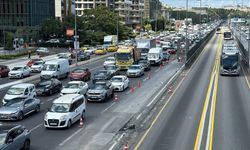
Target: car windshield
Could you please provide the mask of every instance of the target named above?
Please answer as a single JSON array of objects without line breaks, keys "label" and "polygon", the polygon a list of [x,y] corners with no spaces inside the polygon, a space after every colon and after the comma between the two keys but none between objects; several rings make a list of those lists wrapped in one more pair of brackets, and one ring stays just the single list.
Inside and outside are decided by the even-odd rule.
[{"label": "car windshield", "polygon": [[84,73],[85,71],[85,69],[76,69],[71,72],[73,73]]},{"label": "car windshield", "polygon": [[141,51],[141,53],[148,53],[149,51],[149,49],[142,48]]},{"label": "car windshield", "polygon": [[222,64],[225,69],[236,69],[238,65],[238,57],[236,56],[223,56],[222,60]]},{"label": "car windshield", "polygon": [[23,103],[24,99],[19,98],[15,98],[17,99],[14,99],[10,101],[9,101],[3,106],[9,107],[13,107],[17,108],[18,107]]},{"label": "car windshield", "polygon": [[77,83],[69,83],[63,88],[68,88],[72,89],[79,88],[79,84]]},{"label": "car windshield", "polygon": [[122,82],[122,78],[119,77],[115,77],[111,79],[111,82]]},{"label": "car windshield", "polygon": [[7,134],[7,132],[0,132],[0,145],[4,145],[5,143],[6,138]]},{"label": "car windshield", "polygon": [[107,58],[106,61],[115,61],[115,59],[113,58]]},{"label": "car windshield", "polygon": [[105,76],[107,73],[107,71],[100,71],[96,73],[95,76]]},{"label": "car windshield", "polygon": [[14,88],[10,88],[7,93],[7,94],[12,95],[19,95],[23,94],[24,90],[24,88],[16,88],[12,87]]},{"label": "car windshield", "polygon": [[36,63],[35,61],[33,65],[42,65],[44,63],[40,61],[37,61]]},{"label": "car windshield", "polygon": [[103,89],[105,85],[103,84],[93,84],[91,88],[92,89],[99,90]]},{"label": "car windshield", "polygon": [[130,53],[117,53],[116,55],[116,59],[119,60],[130,60],[132,57]]},{"label": "car windshield", "polygon": [[115,70],[116,68],[116,66],[106,66],[105,68],[108,70]]},{"label": "car windshield", "polygon": [[147,62],[147,60],[140,60],[139,63],[142,64],[146,64]]},{"label": "car windshield", "polygon": [[15,71],[22,70],[23,67],[15,67],[11,70]]},{"label": "car windshield", "polygon": [[139,69],[139,66],[130,66],[129,68],[130,70],[134,70]]},{"label": "car windshield", "polygon": [[45,80],[40,82],[39,81],[38,86],[46,86],[51,85],[52,81],[50,80]]},{"label": "car windshield", "polygon": [[49,64],[45,64],[43,68],[43,71],[56,71],[57,69],[57,65]]},{"label": "car windshield", "polygon": [[70,104],[62,103],[64,104],[60,103],[53,103],[51,107],[50,112],[62,113],[66,113],[69,112],[70,106]]}]

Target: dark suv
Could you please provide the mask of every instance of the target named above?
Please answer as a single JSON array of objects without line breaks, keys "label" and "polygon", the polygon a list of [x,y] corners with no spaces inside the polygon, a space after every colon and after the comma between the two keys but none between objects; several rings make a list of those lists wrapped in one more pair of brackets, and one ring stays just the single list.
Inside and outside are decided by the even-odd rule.
[{"label": "dark suv", "polygon": [[0,149],[3,150],[11,150],[20,149],[29,150],[30,148],[30,131],[25,128],[25,127],[21,125],[5,124],[1,124],[0,127]]},{"label": "dark suv", "polygon": [[0,78],[3,77],[7,77],[9,72],[10,72],[10,68],[9,70],[8,66],[2,65],[0,65]]}]

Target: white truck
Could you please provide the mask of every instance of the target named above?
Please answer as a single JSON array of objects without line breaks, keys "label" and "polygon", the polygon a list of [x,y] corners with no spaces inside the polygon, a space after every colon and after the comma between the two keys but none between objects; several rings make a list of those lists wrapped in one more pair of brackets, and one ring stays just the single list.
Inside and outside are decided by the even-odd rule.
[{"label": "white truck", "polygon": [[103,45],[106,47],[108,47],[112,45],[117,45],[118,43],[118,39],[117,35],[106,35],[108,36],[104,36],[104,41]]},{"label": "white truck", "polygon": [[70,71],[69,61],[66,59],[56,59],[54,60],[48,61],[45,63],[43,68],[41,72],[41,78],[44,79],[55,78],[59,79],[62,78],[66,78],[68,75]]},{"label": "white truck", "polygon": [[156,40],[154,39],[137,39],[136,42],[136,47],[141,53],[141,59],[147,59],[147,57],[148,53],[151,48],[156,47]]},{"label": "white truck", "polygon": [[148,57],[147,58],[151,65],[160,65],[162,63],[163,55],[163,51],[161,47],[154,47],[156,48],[151,48],[148,53]]}]

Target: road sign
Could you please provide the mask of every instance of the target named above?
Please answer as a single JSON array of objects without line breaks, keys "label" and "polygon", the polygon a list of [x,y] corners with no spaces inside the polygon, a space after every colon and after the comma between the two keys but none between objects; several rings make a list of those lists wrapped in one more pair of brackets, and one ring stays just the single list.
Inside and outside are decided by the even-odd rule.
[{"label": "road sign", "polygon": [[80,37],[77,35],[73,37],[76,39]]},{"label": "road sign", "polygon": [[79,41],[74,41],[74,49],[79,49]]}]

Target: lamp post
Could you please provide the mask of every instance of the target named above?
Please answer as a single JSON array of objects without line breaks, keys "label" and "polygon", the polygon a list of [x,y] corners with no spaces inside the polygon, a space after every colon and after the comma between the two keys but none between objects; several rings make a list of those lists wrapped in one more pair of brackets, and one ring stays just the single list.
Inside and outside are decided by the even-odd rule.
[{"label": "lamp post", "polygon": [[74,15],[75,19],[74,17],[75,21],[74,19],[75,23],[75,33],[74,40],[75,40],[74,43],[75,55],[76,67],[78,65],[77,62],[77,54],[78,56],[77,52],[79,47],[79,44],[78,40],[79,36],[77,34],[77,12],[75,7],[75,13]]},{"label": "lamp post", "polygon": [[187,21],[188,17],[188,0],[186,0],[186,18],[185,25],[186,23],[186,28],[185,33],[186,31],[185,41],[186,45],[185,50],[185,57],[184,55],[185,59],[185,62],[184,62],[186,66],[187,60],[187,54],[189,49],[188,38],[188,27],[187,29],[188,25],[188,19]]},{"label": "lamp post", "polygon": [[[119,41],[119,11],[118,9],[117,18],[117,23],[116,28],[117,34],[116,32],[117,36],[117,41]],[[111,3],[110,6],[113,10],[114,14],[115,12],[115,4]]]}]

